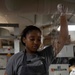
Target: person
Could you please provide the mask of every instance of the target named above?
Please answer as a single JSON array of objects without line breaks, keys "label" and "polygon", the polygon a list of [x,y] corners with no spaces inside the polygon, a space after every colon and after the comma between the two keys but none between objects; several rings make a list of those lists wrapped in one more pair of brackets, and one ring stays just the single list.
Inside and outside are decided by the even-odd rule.
[{"label": "person", "polygon": [[69,61],[70,66],[69,67],[69,75],[75,75],[75,58],[71,58]]},{"label": "person", "polygon": [[12,56],[10,58],[7,64],[6,68],[5,75],[48,75],[48,70],[49,66],[53,61],[53,60],[55,57],[60,51],[66,42],[66,41],[68,37],[68,29],[67,24],[66,17],[65,13],[62,13],[62,15],[60,17],[61,28],[57,44],[48,46],[44,49],[40,51],[38,51],[39,47],[41,43],[41,30],[37,27],[33,25],[30,25],[25,28],[22,33],[21,37],[21,41],[24,46],[25,46],[25,50],[23,51],[18,52],[20,53],[15,54]]},{"label": "person", "polygon": [[72,70],[69,75],[75,75],[75,69],[72,69]]},{"label": "person", "polygon": [[70,66],[69,67],[69,72],[72,72],[70,71],[75,70],[75,58],[71,58],[69,61]]}]

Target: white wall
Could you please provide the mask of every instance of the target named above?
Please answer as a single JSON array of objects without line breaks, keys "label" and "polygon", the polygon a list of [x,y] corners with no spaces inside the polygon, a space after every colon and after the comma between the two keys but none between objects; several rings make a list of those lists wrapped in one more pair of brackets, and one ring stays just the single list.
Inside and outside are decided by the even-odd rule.
[{"label": "white wall", "polygon": [[69,31],[69,33],[71,37],[71,41],[75,41],[75,31]]},{"label": "white wall", "polygon": [[74,57],[74,53],[73,46],[75,45],[71,44],[69,45],[65,45],[57,56],[58,57]]}]

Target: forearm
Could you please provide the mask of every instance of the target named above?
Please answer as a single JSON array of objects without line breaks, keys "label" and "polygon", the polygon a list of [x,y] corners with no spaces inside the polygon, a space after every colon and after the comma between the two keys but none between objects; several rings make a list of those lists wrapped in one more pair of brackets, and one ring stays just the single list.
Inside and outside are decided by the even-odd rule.
[{"label": "forearm", "polygon": [[59,37],[56,44],[55,52],[56,56],[61,50],[66,43],[67,40],[69,36],[68,35],[68,27],[67,23],[66,14],[62,14],[60,17],[60,28]]},{"label": "forearm", "polygon": [[[68,25],[67,24],[66,14],[63,14],[60,16],[60,25],[61,27],[60,27],[59,40],[61,40],[62,39],[65,42],[64,40],[67,40],[68,37]],[[63,38],[63,39],[62,38]]]}]

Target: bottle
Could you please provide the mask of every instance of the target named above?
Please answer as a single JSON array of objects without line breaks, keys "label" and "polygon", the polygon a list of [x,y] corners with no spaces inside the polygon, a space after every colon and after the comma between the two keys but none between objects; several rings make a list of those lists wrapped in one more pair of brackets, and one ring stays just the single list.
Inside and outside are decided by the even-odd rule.
[{"label": "bottle", "polygon": [[11,52],[9,51],[12,49],[8,48],[7,59],[7,63],[8,61],[11,56]]}]

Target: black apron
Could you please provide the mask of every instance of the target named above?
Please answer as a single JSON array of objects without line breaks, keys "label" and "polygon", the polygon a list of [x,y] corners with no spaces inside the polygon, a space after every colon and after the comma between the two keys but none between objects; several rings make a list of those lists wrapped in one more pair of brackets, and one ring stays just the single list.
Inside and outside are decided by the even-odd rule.
[{"label": "black apron", "polygon": [[45,59],[44,59],[40,57],[39,61],[40,59],[42,63],[44,63],[38,66],[28,66],[27,64],[31,63],[30,62],[29,60],[27,63],[27,59],[26,52],[24,54],[23,63],[21,71],[21,74],[19,75],[47,75],[46,67],[45,63]]}]

